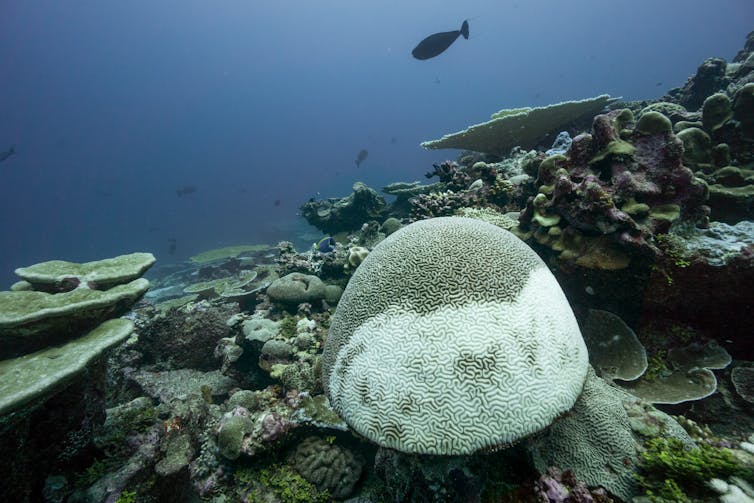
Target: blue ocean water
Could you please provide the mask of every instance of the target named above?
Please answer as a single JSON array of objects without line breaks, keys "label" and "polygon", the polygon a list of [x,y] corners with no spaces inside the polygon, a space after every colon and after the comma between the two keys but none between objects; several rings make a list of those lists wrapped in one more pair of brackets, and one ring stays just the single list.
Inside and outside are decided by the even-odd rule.
[{"label": "blue ocean water", "polygon": [[[423,151],[417,144],[482,121],[501,108],[542,105],[606,93],[632,100],[655,98],[682,84],[706,57],[732,58],[754,25],[752,0],[512,1],[471,0],[466,2],[345,0],[266,2],[145,1],[113,2],[92,1],[4,0],[0,6],[0,152],[15,144],[16,154],[0,163],[0,286],[10,286],[13,268],[51,259],[86,261],[134,251],[152,251],[162,263],[181,260],[205,249],[234,244],[295,240],[310,228],[297,215],[297,207],[311,197],[342,197],[357,179],[377,188],[393,181],[421,179],[433,162],[455,157],[455,152]],[[421,62],[411,57],[411,49],[428,34],[459,28],[469,18],[471,39],[460,39],[440,57]],[[361,148],[370,153],[358,168],[354,161]],[[197,189],[179,197],[183,188]]]}]

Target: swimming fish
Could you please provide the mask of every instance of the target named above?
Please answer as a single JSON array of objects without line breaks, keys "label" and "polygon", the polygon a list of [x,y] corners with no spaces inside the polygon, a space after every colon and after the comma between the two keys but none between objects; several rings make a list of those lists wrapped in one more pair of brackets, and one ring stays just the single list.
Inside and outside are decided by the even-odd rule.
[{"label": "swimming fish", "polygon": [[360,164],[366,159],[368,155],[368,151],[365,149],[363,149],[358,152],[357,157],[355,161],[357,167],[360,167]]},{"label": "swimming fish", "polygon": [[332,252],[335,248],[336,243],[334,239],[330,236],[326,236],[316,243],[315,246],[317,252],[324,254]]},{"label": "swimming fish", "polygon": [[462,34],[465,39],[469,39],[469,30],[468,21],[465,20],[460,30],[436,33],[425,38],[412,50],[412,54],[416,59],[423,60],[429,59],[439,55],[443,52]]},{"label": "swimming fish", "polygon": [[7,151],[1,152],[0,153],[0,162],[4,161],[16,153],[15,148],[15,146],[11,146]]},{"label": "swimming fish", "polygon": [[176,193],[178,197],[181,197],[190,194],[194,193],[198,190],[196,186],[190,185],[189,185],[176,189]]}]

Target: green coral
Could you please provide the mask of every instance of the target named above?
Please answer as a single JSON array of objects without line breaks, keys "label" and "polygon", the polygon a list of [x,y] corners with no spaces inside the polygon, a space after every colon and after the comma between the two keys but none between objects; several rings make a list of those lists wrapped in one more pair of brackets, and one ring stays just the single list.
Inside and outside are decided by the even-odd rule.
[{"label": "green coral", "polygon": [[635,130],[641,133],[651,135],[665,133],[670,133],[672,130],[672,123],[666,116],[659,112],[655,111],[650,111],[643,114],[636,123]]},{"label": "green coral", "polygon": [[640,454],[641,473],[637,477],[638,482],[652,501],[684,502],[692,500],[681,488],[697,496],[709,495],[709,489],[703,484],[713,478],[725,479],[734,475],[746,475],[744,469],[729,450],[722,448],[716,448],[704,443],[689,449],[681,440],[674,438],[654,437],[645,442],[645,451]]},{"label": "green coral", "polygon": [[606,147],[588,162],[593,165],[597,164],[609,158],[618,161],[627,161],[631,159],[635,153],[636,148],[632,144],[622,140],[615,140],[608,143]]},{"label": "green coral", "polygon": [[234,476],[236,480],[240,485],[248,487],[252,490],[247,494],[247,500],[251,503],[259,503],[269,500],[268,496],[273,493],[276,500],[282,503],[325,503],[331,501],[328,491],[318,491],[316,487],[294,471],[291,466],[283,464],[275,464],[267,468],[264,468],[258,471],[248,468],[237,470]]}]

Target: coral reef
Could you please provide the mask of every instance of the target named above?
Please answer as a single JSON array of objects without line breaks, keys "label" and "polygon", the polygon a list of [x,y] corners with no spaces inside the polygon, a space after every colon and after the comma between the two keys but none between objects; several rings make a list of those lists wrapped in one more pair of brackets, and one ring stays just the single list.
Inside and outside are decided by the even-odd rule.
[{"label": "coral reef", "polygon": [[331,234],[358,229],[365,222],[375,219],[384,219],[386,215],[386,202],[378,193],[361,182],[356,182],[353,187],[353,194],[341,199],[311,200],[300,207],[301,213],[308,223],[326,233]]},{"label": "coral reef", "polygon": [[139,277],[155,262],[151,254],[134,254],[83,264],[53,261],[17,270],[22,279],[0,297],[0,448],[12,462],[0,463],[0,494],[6,501],[134,502],[168,501],[319,502],[342,500],[365,503],[386,501],[571,502],[749,501],[754,495],[754,349],[748,317],[754,296],[753,152],[754,122],[754,31],[734,61],[707,60],[685,86],[656,101],[612,104],[608,96],[538,108],[501,111],[491,121],[426,146],[464,145],[475,150],[431,166],[432,183],[396,182],[382,189],[396,199],[391,204],[361,182],[343,199],[310,200],[301,207],[306,220],[328,234],[299,235],[312,246],[298,252],[292,243],[235,246],[199,253],[187,261],[149,269],[149,282]]},{"label": "coral reef", "polygon": [[670,130],[670,121],[658,112],[647,112],[634,124],[631,113],[624,109],[595,117],[591,134],[580,135],[575,138],[567,156],[557,155],[548,158],[540,164],[537,182],[539,193],[530,198],[520,218],[522,237],[531,238],[559,253],[559,258],[583,266],[609,269],[627,267],[631,256],[656,255],[659,251],[653,241],[654,235],[666,231],[675,220],[703,221],[707,211],[704,205],[705,187],[681,161],[682,143]]}]

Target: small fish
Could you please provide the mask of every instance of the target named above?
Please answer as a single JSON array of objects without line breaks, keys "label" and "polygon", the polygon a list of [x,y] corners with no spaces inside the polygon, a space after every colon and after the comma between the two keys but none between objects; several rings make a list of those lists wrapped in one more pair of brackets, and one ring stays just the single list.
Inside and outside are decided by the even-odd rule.
[{"label": "small fish", "polygon": [[425,38],[412,50],[413,57],[420,60],[424,60],[432,58],[444,52],[461,34],[465,39],[469,39],[469,28],[468,21],[465,20],[460,30],[436,33]]},{"label": "small fish", "polygon": [[324,254],[332,252],[335,248],[336,243],[334,239],[330,236],[326,236],[316,243],[315,246],[317,252]]},{"label": "small fish", "polygon": [[174,238],[169,238],[168,241],[169,241],[168,254],[172,256],[173,255],[175,254],[177,246],[176,239]]},{"label": "small fish", "polygon": [[390,140],[390,144],[396,144],[397,142],[397,138],[395,137],[391,137]]},{"label": "small fish", "polygon": [[442,81],[438,78],[440,77],[436,77],[434,83],[436,84],[440,84],[441,82]]},{"label": "small fish", "polygon": [[658,82],[654,85],[656,85],[656,87],[662,86],[663,84],[662,82]]},{"label": "small fish", "polygon": [[190,185],[179,188],[175,190],[178,197],[181,197],[190,194],[194,193],[198,190],[196,186]]},{"label": "small fish", "polygon": [[3,152],[0,152],[0,162],[2,162],[6,160],[13,155],[16,154],[15,147],[16,146],[11,146],[9,149]]},{"label": "small fish", "polygon": [[281,201],[279,198],[274,200],[273,204],[275,207],[279,207],[281,203]]},{"label": "small fish", "polygon": [[365,149],[361,149],[358,153],[355,162],[357,167],[360,167],[360,164],[366,159],[368,155],[368,151]]}]

